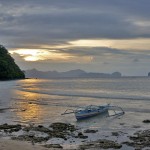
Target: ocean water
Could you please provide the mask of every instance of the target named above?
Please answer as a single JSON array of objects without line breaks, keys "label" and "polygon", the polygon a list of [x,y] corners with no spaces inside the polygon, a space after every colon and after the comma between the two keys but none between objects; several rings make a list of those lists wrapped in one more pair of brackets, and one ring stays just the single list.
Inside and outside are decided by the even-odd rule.
[{"label": "ocean water", "polygon": [[[147,128],[141,121],[145,119],[149,119],[150,107],[150,78],[146,77],[125,77],[121,78],[109,78],[87,79],[56,79],[51,80],[39,79],[32,79],[9,81],[0,81],[0,123],[16,123],[27,124],[31,123],[48,125],[53,122],[58,122],[58,121],[76,124],[82,127],[87,127],[109,129],[116,129],[120,128],[129,129],[133,126],[138,125]],[[62,116],[61,114],[67,109],[75,109],[80,106],[108,104],[109,103],[118,106],[122,107],[126,114],[118,118],[112,117],[100,116],[94,117],[90,119],[79,122],[77,122],[73,114]],[[122,122],[123,126],[119,126]]]}]

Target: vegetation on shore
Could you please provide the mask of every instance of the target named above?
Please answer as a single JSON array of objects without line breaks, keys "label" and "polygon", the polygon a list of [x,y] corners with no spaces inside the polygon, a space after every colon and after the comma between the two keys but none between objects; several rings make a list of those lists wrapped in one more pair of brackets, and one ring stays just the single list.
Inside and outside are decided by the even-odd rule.
[{"label": "vegetation on shore", "polygon": [[20,79],[24,79],[25,77],[25,75],[23,71],[21,71],[21,70],[15,62],[13,58],[12,58],[8,52],[8,51],[4,46],[0,45],[0,80],[5,80]]}]

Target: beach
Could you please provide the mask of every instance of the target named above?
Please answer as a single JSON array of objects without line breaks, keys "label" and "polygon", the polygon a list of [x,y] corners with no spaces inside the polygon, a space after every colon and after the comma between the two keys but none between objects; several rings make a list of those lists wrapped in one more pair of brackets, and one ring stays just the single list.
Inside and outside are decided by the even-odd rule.
[{"label": "beach", "polygon": [[24,150],[36,150],[34,149],[39,150],[47,150],[47,149],[40,146],[35,145],[31,145],[31,143],[23,142],[19,141],[9,140],[8,139],[6,140],[7,139],[3,140],[5,139],[0,139],[0,149],[3,150],[15,150],[19,149]]},{"label": "beach", "polygon": [[[12,81],[6,81],[0,82],[0,114],[1,112],[0,121],[0,146],[5,150],[12,148],[14,150],[16,145],[18,147],[23,145],[24,150],[28,148],[32,150],[33,149],[41,150],[50,149],[118,149],[124,150],[129,149],[141,149],[150,147],[148,140],[149,140],[149,112],[149,100],[150,96],[149,93],[150,83],[148,78],[128,78],[112,79],[71,79],[53,80],[31,79]],[[60,115],[67,109],[76,109],[80,106],[109,104],[122,107],[125,112],[125,114],[121,116],[111,117],[107,117],[107,114],[96,116],[85,120],[77,121],[74,114],[66,115]]]}]

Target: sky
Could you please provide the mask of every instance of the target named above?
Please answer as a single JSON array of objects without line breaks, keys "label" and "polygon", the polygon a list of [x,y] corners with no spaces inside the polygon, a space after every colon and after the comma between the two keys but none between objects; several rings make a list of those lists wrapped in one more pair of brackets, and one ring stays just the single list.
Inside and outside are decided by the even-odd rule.
[{"label": "sky", "polygon": [[77,69],[81,69],[90,72],[98,72],[111,73],[117,71],[121,72],[124,75],[134,76],[135,75],[147,75],[150,70],[150,8],[149,10],[150,0],[0,0],[0,44],[6,47],[9,51],[9,52],[21,69],[25,70],[35,68],[44,71],[52,70],[61,71],[65,71]]}]

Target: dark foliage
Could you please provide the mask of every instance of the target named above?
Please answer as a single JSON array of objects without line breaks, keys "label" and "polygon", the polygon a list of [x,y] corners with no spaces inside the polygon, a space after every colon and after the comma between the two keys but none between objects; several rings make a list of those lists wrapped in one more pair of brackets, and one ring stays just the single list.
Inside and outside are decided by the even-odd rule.
[{"label": "dark foliage", "polygon": [[0,46],[0,80],[4,80],[19,79],[24,79],[25,77],[24,73],[20,69],[15,63],[13,58],[11,57],[6,48],[1,45]]}]

